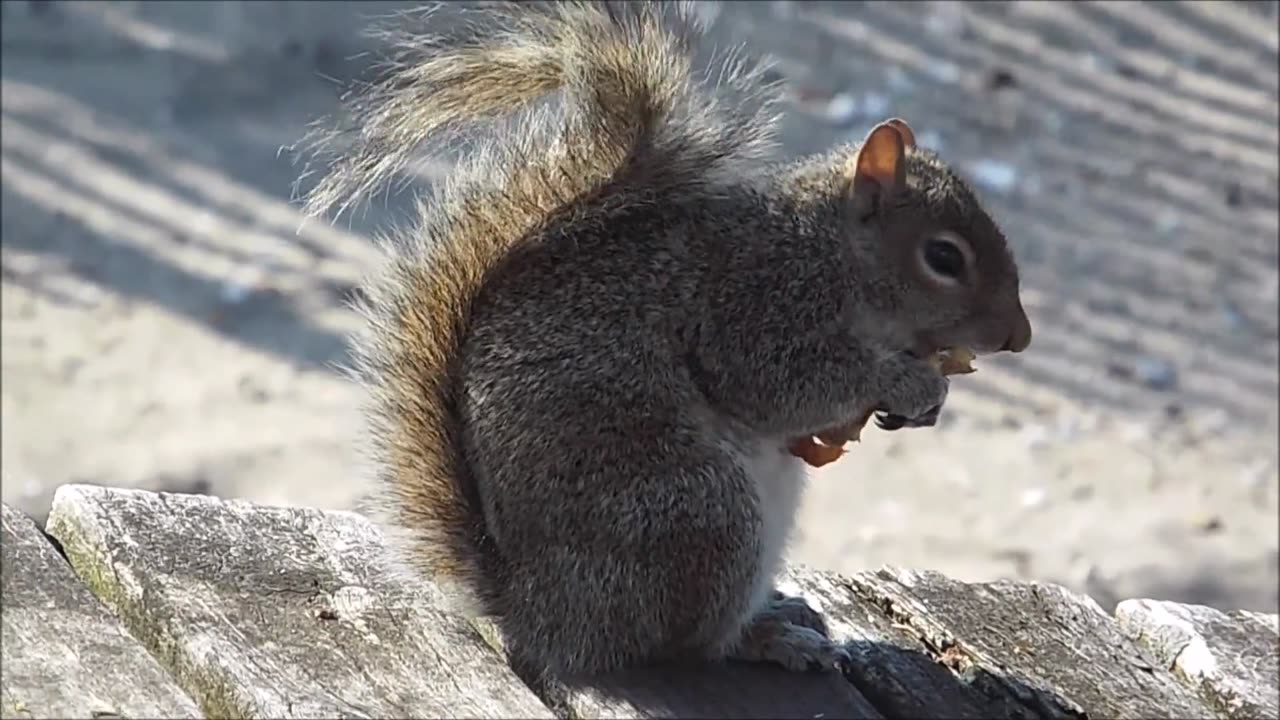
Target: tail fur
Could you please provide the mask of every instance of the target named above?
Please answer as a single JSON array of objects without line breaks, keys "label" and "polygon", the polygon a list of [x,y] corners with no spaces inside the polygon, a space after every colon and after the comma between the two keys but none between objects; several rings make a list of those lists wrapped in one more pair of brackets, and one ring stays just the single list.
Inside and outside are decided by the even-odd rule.
[{"label": "tail fur", "polygon": [[[342,212],[401,173],[428,141],[457,137],[484,121],[508,119],[523,110],[513,129],[475,147],[419,207],[418,227],[381,240],[387,264],[368,281],[356,308],[368,322],[353,341],[354,373],[367,390],[367,447],[376,470],[380,513],[408,568],[466,589],[474,612],[501,613],[502,562],[485,529],[473,479],[461,458],[456,376],[460,346],[468,330],[471,303],[497,261],[546,222],[602,199],[639,203],[668,192],[698,193],[734,179],[742,165],[760,160],[772,149],[773,97],[760,79],[760,69],[732,54],[720,59],[717,85],[695,79],[692,44],[701,29],[690,4],[571,2],[493,2],[457,36],[435,37],[404,30],[384,32],[394,55],[388,76],[349,100],[352,131],[318,131],[309,138],[318,158],[351,141],[307,198],[307,213]],[[557,91],[563,96],[558,108],[537,104]],[[724,103],[723,89],[736,94],[733,104]]]}]

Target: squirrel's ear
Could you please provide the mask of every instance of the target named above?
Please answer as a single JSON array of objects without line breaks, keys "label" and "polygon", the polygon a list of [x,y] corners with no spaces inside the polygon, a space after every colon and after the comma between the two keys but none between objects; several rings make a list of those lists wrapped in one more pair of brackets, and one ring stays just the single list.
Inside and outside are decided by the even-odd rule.
[{"label": "squirrel's ear", "polygon": [[898,118],[890,118],[882,124],[891,126],[898,131],[902,138],[905,147],[910,148],[916,147],[916,141],[914,133],[905,120]]},{"label": "squirrel's ear", "polygon": [[869,210],[876,206],[876,200],[893,194],[903,187],[906,181],[905,156],[906,142],[902,131],[891,121],[882,122],[870,131],[846,171],[846,178],[849,182],[852,196],[860,210]]}]

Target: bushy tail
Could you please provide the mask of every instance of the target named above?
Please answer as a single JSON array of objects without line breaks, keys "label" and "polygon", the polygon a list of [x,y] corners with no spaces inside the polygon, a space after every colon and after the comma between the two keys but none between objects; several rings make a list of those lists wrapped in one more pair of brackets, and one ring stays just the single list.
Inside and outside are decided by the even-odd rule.
[{"label": "bushy tail", "polygon": [[[356,372],[369,391],[369,441],[385,502],[386,524],[398,534],[405,561],[439,580],[456,578],[477,594],[484,611],[500,612],[502,564],[485,531],[474,484],[461,458],[455,380],[460,346],[467,332],[471,303],[493,265],[544,222],[600,199],[652,198],[674,190],[686,195],[733,179],[742,163],[756,161],[772,148],[772,98],[759,80],[759,69],[732,55],[720,59],[714,88],[694,78],[692,43],[700,28],[690,6],[639,2],[491,2],[456,34],[431,37],[400,29],[382,33],[394,51],[389,75],[350,101],[351,132],[317,132],[311,147],[321,156],[352,141],[307,198],[309,213],[349,207],[403,171],[427,141],[455,137],[483,120],[507,118],[528,108],[514,128],[474,150],[422,208],[419,227],[384,241],[388,265],[371,279],[357,307],[369,322],[353,347]],[[563,95],[559,108],[536,107],[556,91]]]}]

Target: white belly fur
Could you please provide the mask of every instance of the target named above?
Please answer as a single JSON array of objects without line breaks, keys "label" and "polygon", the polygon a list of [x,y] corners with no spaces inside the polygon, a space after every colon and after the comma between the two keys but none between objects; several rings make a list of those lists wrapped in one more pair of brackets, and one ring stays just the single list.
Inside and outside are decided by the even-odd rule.
[{"label": "white belly fur", "polygon": [[749,610],[752,615],[764,606],[767,601],[790,539],[807,476],[805,463],[787,452],[779,442],[758,442],[751,451],[742,456],[743,466],[754,480],[759,495],[763,524],[761,543],[761,570]]}]

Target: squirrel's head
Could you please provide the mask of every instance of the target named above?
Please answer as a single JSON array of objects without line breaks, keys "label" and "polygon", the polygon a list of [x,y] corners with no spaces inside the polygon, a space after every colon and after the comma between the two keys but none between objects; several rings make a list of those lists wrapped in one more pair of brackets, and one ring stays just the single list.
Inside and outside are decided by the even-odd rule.
[{"label": "squirrel's head", "polygon": [[1020,299],[1017,266],[1003,234],[979,202],[969,186],[933,154],[916,148],[914,134],[904,121],[892,118],[874,127],[842,171],[843,203],[859,244],[858,254],[870,254],[875,266],[884,270],[875,285],[877,296],[863,299],[883,311],[889,334],[918,353],[926,354],[938,349],[966,346],[980,353],[1005,351],[1020,352],[1028,347],[1033,333]]}]

